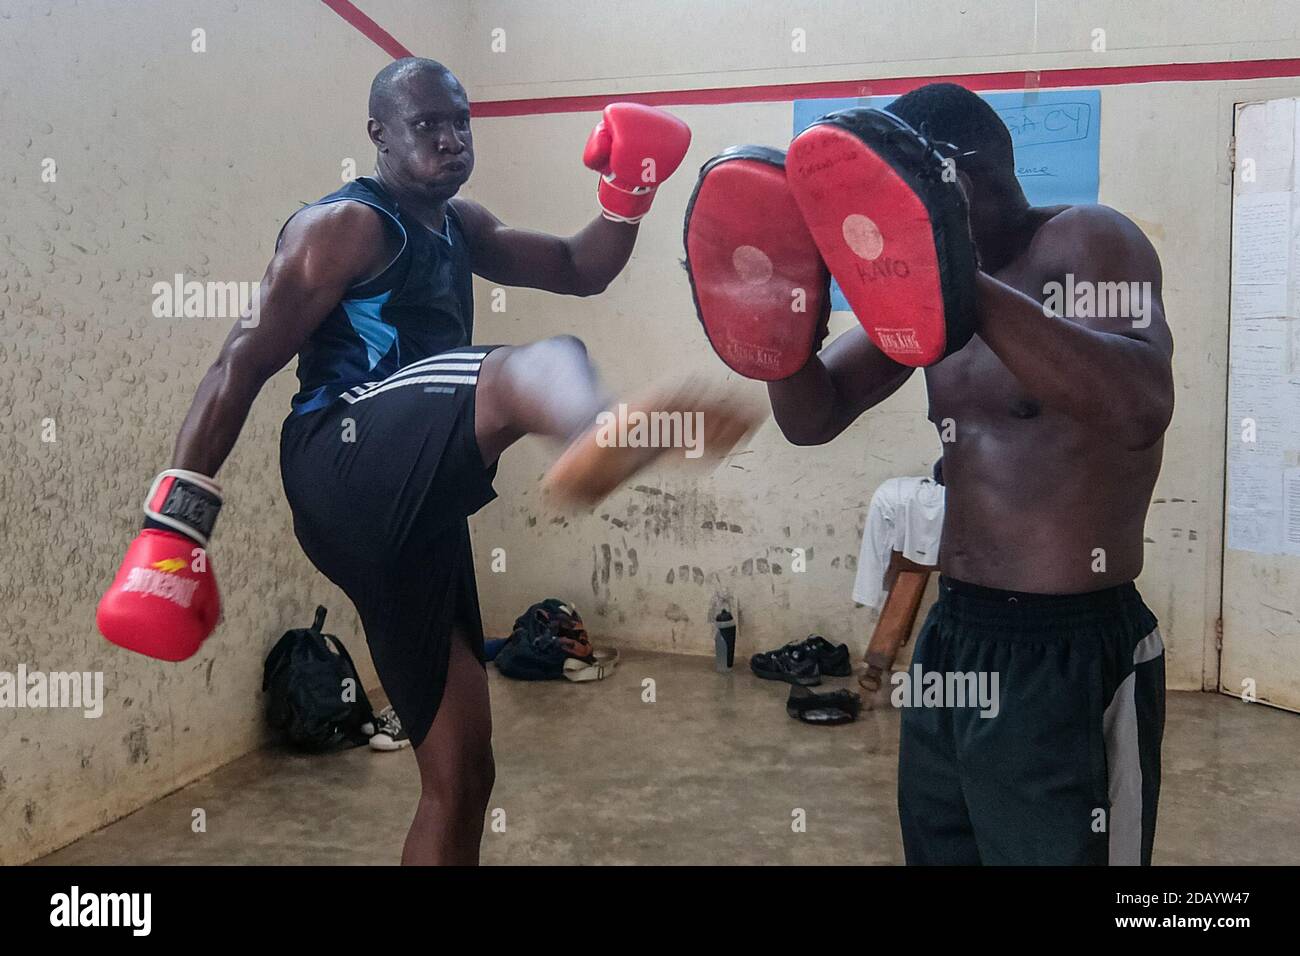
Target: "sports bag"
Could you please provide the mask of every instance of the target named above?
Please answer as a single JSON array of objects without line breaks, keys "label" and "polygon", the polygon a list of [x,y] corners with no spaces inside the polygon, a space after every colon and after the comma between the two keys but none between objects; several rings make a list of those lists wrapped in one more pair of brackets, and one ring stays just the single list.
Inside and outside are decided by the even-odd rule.
[{"label": "sports bag", "polygon": [[505,676],[521,680],[549,680],[564,677],[566,660],[574,658],[589,662],[595,660],[582,620],[573,606],[557,599],[550,598],[532,605],[516,619],[512,634],[495,658],[496,667]]},{"label": "sports bag", "polygon": [[363,744],[369,738],[362,730],[363,724],[374,722],[374,716],[354,665],[345,647],[337,637],[322,632],[327,611],[318,605],[311,628],[289,630],[279,639],[266,658],[262,689],[267,695],[267,714],[269,724],[285,742],[299,749],[318,752]]}]

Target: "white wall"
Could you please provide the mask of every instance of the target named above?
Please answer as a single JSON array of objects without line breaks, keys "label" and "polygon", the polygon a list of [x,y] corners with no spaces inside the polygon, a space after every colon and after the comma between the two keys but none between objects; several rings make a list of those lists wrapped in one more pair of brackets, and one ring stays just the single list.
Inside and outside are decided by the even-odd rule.
[{"label": "white wall", "polygon": [[[0,471],[0,669],[103,670],[109,702],[98,721],[61,711],[0,711],[0,820],[0,863],[27,860],[181,785],[260,743],[260,666],[267,647],[286,628],[305,624],[319,601],[371,677],[353,613],[297,551],[276,470],[277,432],[294,385],[290,369],[271,382],[221,477],[229,497],[211,553],[226,599],[224,624],[193,661],[167,666],[109,647],[93,630],[93,607],[139,522],[139,502],[153,473],[164,465],[194,388],[229,327],[226,320],[156,320],[149,312],[152,282],[175,273],[221,281],[258,279],[285,216],[337,186],[347,157],[369,169],[371,151],[363,130],[366,87],[388,57],[320,3],[10,0],[0,15],[0,389],[11,400],[0,429],[8,466]],[[458,71],[477,100],[1176,61],[1297,56],[1296,23],[1290,3],[917,2],[902,8],[881,3],[663,2],[426,2],[363,0],[362,9],[418,53],[437,56]],[[862,647],[871,619],[848,598],[864,507],[879,480],[927,468],[937,452],[918,379],[825,449],[793,449],[767,424],[745,456],[710,476],[658,469],[616,494],[593,516],[557,519],[538,508],[536,486],[550,452],[531,439],[506,455],[497,485],[502,497],[473,521],[487,627],[500,634],[525,604],[552,593],[577,600],[599,640],[707,654],[706,608],[715,587],[732,587],[741,600],[743,652],[819,631]],[[1167,631],[1171,687],[1213,685],[1212,629],[1218,606],[1228,262],[1228,138],[1232,100],[1299,93],[1300,81],[1110,86],[1103,91],[1101,196],[1142,223],[1165,261],[1167,308],[1177,341],[1178,406],[1148,531],[1148,569],[1140,583]],[[679,261],[681,216],[698,163],[729,142],[785,143],[791,127],[787,102],[678,108],[696,132],[691,157],[658,198],[629,268],[600,299],[575,300],[511,289],[506,313],[492,313],[481,282],[478,341],[520,342],[566,331],[583,336],[611,383],[635,392],[667,370],[725,378],[697,326]],[[578,160],[595,112],[476,120],[479,167],[468,191],[508,221],[566,232],[594,213],[594,178]],[[810,549],[809,573],[789,574],[788,548]],[[507,574],[489,573],[491,547],[507,548]],[[1089,51],[1093,27],[1107,29],[1108,54]],[[192,29],[206,29],[208,53],[190,52]],[[58,161],[58,183],[40,181],[43,158]],[[789,51],[794,28],[807,30],[808,53]],[[57,421],[57,443],[39,441],[44,418]],[[492,28],[506,29],[506,53],[491,52]]]},{"label": "white wall", "polygon": [[[474,522],[482,569],[485,550],[524,538],[529,545],[504,575],[480,574],[487,621],[500,629],[532,597],[555,592],[579,601],[597,635],[650,647],[709,653],[707,610],[715,588],[732,588],[742,600],[742,648],[753,651],[817,630],[861,648],[873,619],[848,600],[865,505],[877,484],[891,475],[924,472],[938,451],[919,376],[827,448],[790,448],[769,422],[744,458],[704,480],[664,468],[615,495],[593,515],[558,526],[537,510],[534,487],[550,453],[537,443],[511,452],[497,482],[503,498]],[[468,29],[484,48],[497,28],[505,31],[506,50],[484,56],[466,78],[475,99],[486,100],[864,79],[862,94],[873,93],[871,78],[999,72],[1015,75],[1008,89],[1025,88],[1025,72],[1297,55],[1296,24],[1286,3],[922,3],[902,10],[881,4],[660,3],[648,18],[643,5],[575,3],[558,19],[545,4],[475,3]],[[1177,408],[1147,529],[1147,566],[1139,584],[1165,629],[1171,688],[1216,687],[1215,623],[1219,606],[1228,281],[1231,103],[1300,86],[1284,80],[1103,85],[1100,199],[1136,219],[1155,244],[1165,267],[1165,303],[1176,340]],[[698,165],[736,141],[785,145],[792,125],[788,101],[670,107],[695,130],[691,153],[678,176],[662,189],[628,270],[599,300],[574,301],[511,290],[505,315],[484,308],[488,286],[480,283],[479,340],[511,341],[567,331],[582,335],[611,381],[634,392],[662,369],[726,377],[699,330],[680,268],[680,222]],[[597,112],[480,118],[474,127],[480,162],[468,191],[509,221],[561,231],[577,228],[591,208],[591,184],[576,158]],[[789,575],[789,548],[810,548],[816,556],[806,576]],[[807,53],[790,52],[794,29],[807,31]],[[633,34],[638,43],[604,43],[600,38]],[[625,570],[605,575],[606,553]],[[1106,52],[1093,48],[1102,29]],[[720,520],[740,531],[717,532]]]}]

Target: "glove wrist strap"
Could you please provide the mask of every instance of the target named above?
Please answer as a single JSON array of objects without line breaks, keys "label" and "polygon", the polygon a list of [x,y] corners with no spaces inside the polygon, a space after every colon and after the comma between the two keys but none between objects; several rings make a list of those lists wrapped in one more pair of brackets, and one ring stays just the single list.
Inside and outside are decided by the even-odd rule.
[{"label": "glove wrist strap", "polygon": [[601,207],[601,213],[604,219],[618,223],[635,225],[640,223],[644,217],[644,213],[631,216],[624,216],[611,211],[602,204]]},{"label": "glove wrist strap", "polygon": [[182,469],[166,469],[154,479],[142,509],[149,520],[193,538],[201,547],[206,547],[223,502],[220,486],[208,476]]}]

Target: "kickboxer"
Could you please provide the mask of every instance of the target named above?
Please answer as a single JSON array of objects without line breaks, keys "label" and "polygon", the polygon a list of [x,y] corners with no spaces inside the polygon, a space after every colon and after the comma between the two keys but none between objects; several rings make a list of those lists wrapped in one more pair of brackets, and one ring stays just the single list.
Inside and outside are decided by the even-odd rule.
[{"label": "kickboxer", "polygon": [[[788,152],[738,147],[705,165],[687,216],[686,251],[699,316],[715,350],[735,370],[767,382],[775,419],[791,443],[826,444],[924,367],[932,419],[943,442],[947,507],[940,554],[941,586],[902,681],[937,674],[939,689],[997,675],[997,708],[912,689],[901,717],[899,806],[906,859],[917,864],[1148,864],[1154,835],[1164,714],[1164,650],[1157,622],[1132,583],[1142,569],[1144,524],[1173,407],[1172,341],[1161,303],[1161,266],[1151,243],[1131,220],[1104,205],[1031,207],[1016,179],[1011,137],[996,113],[977,95],[957,85],[932,83],[897,99],[884,111],[859,109],[828,115],[795,138]],[[828,266],[861,324],[824,348]]]},{"label": "kickboxer", "polygon": [[[452,72],[433,60],[406,57],[380,70],[370,89],[368,131],[377,151],[376,170],[295,213],[284,226],[263,282],[257,323],[237,323],[201,384],[179,434],[171,466],[157,478],[146,501],[144,527],[97,610],[103,636],[122,646],[169,661],[190,657],[215,626],[220,605],[211,562],[203,552],[223,499],[214,477],[229,454],[259,389],[296,354],[299,386],[281,434],[281,471],[298,539],[311,562],[355,602],[380,679],[415,749],[423,792],[403,850],[403,863],[475,863],[494,774],[483,638],[467,518],[495,497],[492,483],[500,453],[526,433],[572,440],[556,491],[575,499],[602,493],[663,449],[596,447],[594,419],[610,405],[581,341],[567,335],[518,346],[472,346],[472,272],[497,283],[585,296],[600,293],[626,264],[657,187],[681,162],[691,137],[685,123],[660,110],[626,102],[608,105],[585,148],[584,163],[599,172],[599,215],[568,239],[506,226],[478,203],[455,197],[474,167],[468,96]],[[705,432],[716,453],[736,431],[725,410],[701,407],[687,391],[649,402],[648,408],[705,412]]]}]

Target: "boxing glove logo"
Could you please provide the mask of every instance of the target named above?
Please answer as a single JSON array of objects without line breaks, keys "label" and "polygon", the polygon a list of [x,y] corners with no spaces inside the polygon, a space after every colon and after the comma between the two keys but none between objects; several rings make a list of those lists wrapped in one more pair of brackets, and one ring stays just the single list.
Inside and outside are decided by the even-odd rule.
[{"label": "boxing glove logo", "polygon": [[181,577],[177,572],[189,565],[183,558],[174,557],[153,562],[149,567],[132,567],[121,590],[125,592],[139,593],[168,600],[179,607],[189,609],[201,580]]}]

